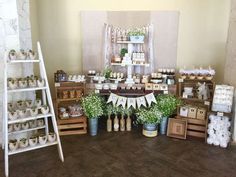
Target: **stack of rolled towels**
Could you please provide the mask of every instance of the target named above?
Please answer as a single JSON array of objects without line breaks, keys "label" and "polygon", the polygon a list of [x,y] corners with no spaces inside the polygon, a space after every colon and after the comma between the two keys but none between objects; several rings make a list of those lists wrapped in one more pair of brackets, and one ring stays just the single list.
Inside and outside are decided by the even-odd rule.
[{"label": "stack of rolled towels", "polygon": [[208,135],[207,142],[209,144],[213,144],[211,145],[219,146],[223,148],[225,148],[227,147],[229,142],[230,142],[230,138],[231,134],[230,129],[231,123],[229,119],[229,117],[225,116],[219,116],[211,114],[209,117],[210,122],[208,125],[208,130],[207,130],[209,137]]}]

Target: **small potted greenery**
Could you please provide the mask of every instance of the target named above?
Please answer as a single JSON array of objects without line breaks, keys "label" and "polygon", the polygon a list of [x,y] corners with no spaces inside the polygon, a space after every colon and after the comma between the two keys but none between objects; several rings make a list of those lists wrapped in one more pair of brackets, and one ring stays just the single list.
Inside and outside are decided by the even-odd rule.
[{"label": "small potted greenery", "polygon": [[132,127],[132,121],[130,116],[132,115],[133,111],[133,109],[131,108],[127,108],[123,110],[125,111],[124,112],[127,117],[126,120],[126,129],[127,131],[131,131]]},{"label": "small potted greenery", "polygon": [[108,116],[107,121],[107,132],[111,132],[112,130],[112,123],[111,116],[113,113],[113,108],[112,104],[106,104],[104,114]]},{"label": "small potted greenery", "polygon": [[123,58],[124,57],[127,52],[128,54],[128,50],[126,48],[122,48],[120,52],[120,57]]},{"label": "small potted greenery", "polygon": [[143,42],[144,40],[145,33],[144,29],[138,28],[136,28],[128,32],[128,36],[129,36],[131,42]]},{"label": "small potted greenery", "polygon": [[117,131],[115,132],[119,131],[119,120],[118,116],[119,112],[119,107],[115,106],[113,106],[112,109],[112,111],[115,116],[113,124],[113,127],[114,131]]},{"label": "small potted greenery", "polygon": [[142,108],[138,110],[136,114],[137,118],[137,122],[143,124],[143,135],[149,137],[154,137],[158,135],[158,124],[160,123],[162,116],[161,112],[158,110],[152,107],[150,108]]},{"label": "small potted greenery", "polygon": [[162,117],[160,125],[160,133],[162,134],[166,134],[167,125],[168,119],[176,110],[177,108],[181,103],[181,101],[173,95],[160,95],[156,97],[157,104],[154,105],[154,109],[158,110],[162,113]]},{"label": "small potted greenery", "polygon": [[112,69],[108,67],[106,67],[103,71],[103,76],[107,79],[111,78],[110,77],[110,75],[112,71]]},{"label": "small potted greenery", "polygon": [[92,93],[87,96],[82,98],[82,105],[84,113],[87,117],[89,121],[89,123],[90,135],[93,136],[97,135],[98,123],[98,118],[103,115],[103,102],[102,98],[99,95]]}]

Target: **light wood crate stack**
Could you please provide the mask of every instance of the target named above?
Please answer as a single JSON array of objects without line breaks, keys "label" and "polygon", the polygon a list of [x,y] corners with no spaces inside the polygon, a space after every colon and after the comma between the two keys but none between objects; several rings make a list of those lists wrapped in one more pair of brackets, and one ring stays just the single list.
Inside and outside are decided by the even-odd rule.
[{"label": "light wood crate stack", "polygon": [[[181,116],[180,113],[180,109],[182,108],[178,108],[177,117],[175,118],[186,119],[188,123],[187,128],[187,136],[197,137],[198,138],[203,138],[205,141],[207,137],[208,113],[210,111],[213,99],[215,83],[211,80],[199,79],[179,79],[178,88],[178,94],[184,105],[191,105],[187,116]],[[210,97],[206,100],[200,99],[197,98],[197,83],[203,83],[205,82],[206,84],[209,88],[209,93]],[[184,87],[193,87],[193,94],[194,92],[193,98],[183,98],[183,95]]]},{"label": "light wood crate stack", "polygon": [[[82,116],[65,118],[64,119],[60,117],[59,113],[59,109],[62,105],[64,107],[80,102],[82,96],[85,92],[85,83],[69,82],[58,82],[56,83],[55,84],[55,90],[56,98],[54,106],[55,104],[55,112],[56,112],[59,135],[65,135],[82,134],[86,134],[87,132],[87,119],[83,114]],[[67,92],[68,96],[68,99],[67,97],[63,97],[63,92]],[[70,91],[74,92],[74,95],[70,95]]]}]

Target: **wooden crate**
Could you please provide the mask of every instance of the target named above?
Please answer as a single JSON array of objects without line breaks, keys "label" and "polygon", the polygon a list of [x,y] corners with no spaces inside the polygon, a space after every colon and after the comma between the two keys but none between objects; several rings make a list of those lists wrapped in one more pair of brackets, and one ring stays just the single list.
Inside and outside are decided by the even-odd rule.
[{"label": "wooden crate", "polygon": [[200,138],[204,138],[204,139],[206,138],[207,128],[207,121],[205,120],[194,119],[186,117],[177,116],[177,118],[182,119],[186,119],[188,124],[187,125],[187,136],[197,137]]},{"label": "wooden crate", "polygon": [[61,119],[57,119],[59,120],[57,121],[58,125],[59,135],[65,135],[82,134],[86,134],[87,132],[87,118],[83,116],[82,116],[78,118]]},{"label": "wooden crate", "polygon": [[[59,135],[66,135],[79,134],[83,134],[87,133],[87,118],[84,116],[78,117],[74,117],[76,118],[71,117],[67,119],[60,119],[59,112],[59,108],[60,106],[64,107],[68,107],[70,105],[80,102],[82,95],[84,95],[85,91],[85,83],[67,82],[58,82],[60,83],[55,83],[55,88],[56,98],[54,103],[56,116],[57,116],[57,121],[59,133]],[[61,93],[65,92],[63,91],[67,91],[69,95],[70,90],[74,92],[73,97],[69,96],[65,98]]]}]

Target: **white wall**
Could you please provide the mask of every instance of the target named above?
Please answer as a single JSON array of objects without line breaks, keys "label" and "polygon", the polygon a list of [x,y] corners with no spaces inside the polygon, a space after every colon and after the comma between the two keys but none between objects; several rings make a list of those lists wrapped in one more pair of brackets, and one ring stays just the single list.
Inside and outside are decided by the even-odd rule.
[{"label": "white wall", "polygon": [[[3,101],[2,103],[3,93],[3,70],[4,72],[3,63],[3,58],[5,50],[15,49],[15,50],[32,48],[31,35],[31,30],[29,16],[29,0],[0,0],[0,99],[0,127],[0,144],[2,141],[2,120],[3,112],[2,107]],[[9,70],[8,74],[14,77],[20,77],[26,74],[32,74],[33,66],[31,65],[26,66],[27,70],[24,70],[21,65],[13,65],[9,66]],[[9,101],[11,101],[22,98],[26,95],[25,94],[21,95],[20,94],[16,95],[9,95]]]},{"label": "white wall", "polygon": [[[52,86],[54,72],[59,69],[62,69],[70,73],[77,73],[82,72],[82,41],[80,12],[89,10],[96,11],[149,11],[171,10],[180,12],[179,25],[178,45],[177,50],[177,66],[180,67],[206,66],[211,65],[217,70],[217,81],[221,82],[223,81],[224,73],[225,55],[225,47],[227,36],[230,7],[230,0],[137,0],[121,0],[117,1],[107,0],[32,0],[33,8],[37,7],[38,24],[32,27],[33,36],[37,36],[41,42],[47,71],[49,76],[49,80]],[[32,19],[36,19],[33,15]],[[96,33],[96,28],[94,32]]]},{"label": "white wall", "polygon": [[[225,75],[224,79],[225,83],[232,85],[236,88],[236,81],[235,77],[236,73],[236,0],[232,0],[231,3],[231,10],[228,36],[227,46],[226,60],[225,71]],[[234,130],[233,139],[236,144],[236,118],[234,115]],[[236,105],[235,103],[234,114],[235,114],[236,106]],[[236,104],[236,95],[235,97],[235,102]],[[235,91],[235,96],[236,94],[236,89]]]}]

